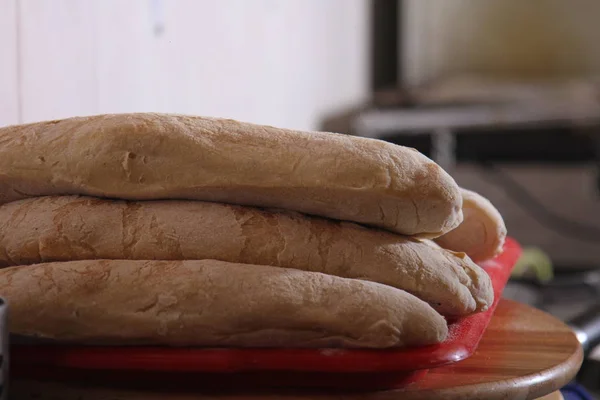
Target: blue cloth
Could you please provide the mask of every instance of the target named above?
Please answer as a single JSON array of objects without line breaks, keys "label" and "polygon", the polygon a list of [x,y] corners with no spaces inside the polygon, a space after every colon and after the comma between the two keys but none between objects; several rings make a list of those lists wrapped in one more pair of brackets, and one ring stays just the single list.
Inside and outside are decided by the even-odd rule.
[{"label": "blue cloth", "polygon": [[585,390],[582,386],[575,383],[572,383],[567,385],[561,389],[561,393],[565,400],[595,400],[595,398]]}]

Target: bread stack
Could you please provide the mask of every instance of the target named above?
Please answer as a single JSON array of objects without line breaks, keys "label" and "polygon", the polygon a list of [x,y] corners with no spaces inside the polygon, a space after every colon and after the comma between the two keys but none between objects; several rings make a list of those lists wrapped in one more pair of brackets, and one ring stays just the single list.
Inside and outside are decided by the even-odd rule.
[{"label": "bread stack", "polygon": [[89,344],[256,347],[349,347],[384,348],[432,344],[445,340],[447,333],[446,317],[459,317],[486,310],[494,299],[489,277],[467,254],[479,260],[498,254],[506,233],[501,217],[489,202],[474,193],[461,190],[445,171],[417,151],[381,141],[328,133],[307,133],[220,119],[160,114],[120,114],[71,119],[0,128],[0,268],[0,293],[11,305],[10,330],[15,334],[59,341]]}]

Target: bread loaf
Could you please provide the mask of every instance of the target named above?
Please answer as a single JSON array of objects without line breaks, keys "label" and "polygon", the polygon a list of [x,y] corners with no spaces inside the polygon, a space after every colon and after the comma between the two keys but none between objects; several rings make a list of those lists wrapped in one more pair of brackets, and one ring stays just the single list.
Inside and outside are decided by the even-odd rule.
[{"label": "bread loaf", "polygon": [[472,191],[462,189],[464,221],[456,228],[435,240],[441,247],[459,252],[464,252],[470,256],[474,261],[481,261],[492,258],[499,254],[502,250],[507,232],[505,224],[501,215],[488,199]]},{"label": "bread loaf", "polygon": [[41,195],[78,194],[133,200],[172,199],[206,200],[255,206],[280,208],[379,227],[403,234],[434,238],[458,226],[462,219],[460,191],[454,180],[431,160],[414,150],[381,141],[328,133],[308,133],[221,119],[159,114],[120,114],[77,118],[0,128],[0,203]]},{"label": "bread loaf", "polygon": [[354,347],[383,348],[431,344],[443,341],[447,334],[446,321],[428,305],[406,292],[376,283],[342,278],[317,273],[265,266],[244,265],[211,260],[186,261],[92,260],[39,264],[28,267],[13,267],[0,270],[0,292],[10,303],[9,327],[13,334],[88,344],[150,344],[180,346],[239,347]]},{"label": "bread loaf", "polygon": [[430,241],[413,239],[357,225],[287,212],[216,203],[187,201],[157,201],[135,202],[115,201],[76,196],[25,199],[0,206],[0,266],[89,259],[161,259],[165,260],[212,259],[239,263],[268,265],[320,272],[343,277],[370,280],[403,289],[428,302],[443,315],[463,315],[486,309],[494,301],[489,276],[466,256],[441,249]]}]

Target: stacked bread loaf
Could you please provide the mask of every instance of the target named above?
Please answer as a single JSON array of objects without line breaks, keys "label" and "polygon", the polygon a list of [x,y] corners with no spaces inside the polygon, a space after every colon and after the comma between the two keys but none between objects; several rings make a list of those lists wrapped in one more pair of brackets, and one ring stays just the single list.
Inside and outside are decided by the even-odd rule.
[{"label": "stacked bread loaf", "polygon": [[494,299],[488,275],[467,254],[479,260],[492,257],[500,251],[506,232],[500,216],[490,203],[474,193],[462,190],[444,170],[417,151],[381,141],[328,133],[308,133],[219,119],[161,114],[121,114],[78,118],[0,128],[0,293],[11,305],[10,330],[15,334],[67,342],[98,344],[150,344],[183,346],[354,347],[383,348],[429,344],[443,341],[447,334],[446,317],[459,317],[486,310]]}]

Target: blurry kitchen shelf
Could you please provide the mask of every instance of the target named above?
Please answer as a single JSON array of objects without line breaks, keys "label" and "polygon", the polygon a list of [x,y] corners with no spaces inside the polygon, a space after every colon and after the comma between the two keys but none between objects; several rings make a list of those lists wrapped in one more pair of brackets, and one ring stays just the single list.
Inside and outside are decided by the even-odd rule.
[{"label": "blurry kitchen shelf", "polygon": [[[494,158],[501,156],[511,158],[515,156],[523,161],[536,161],[540,158],[587,161],[595,157],[592,135],[557,134],[557,128],[570,130],[577,129],[594,134],[600,125],[600,107],[583,107],[578,110],[563,102],[547,102],[543,103],[520,103],[484,105],[435,106],[400,109],[373,109],[361,111],[351,121],[351,131],[358,136],[388,140],[398,142],[399,138],[423,135],[430,137],[430,156],[444,167],[450,167],[460,159],[457,153],[468,153],[478,147],[474,157],[478,161],[492,161],[484,158],[481,147],[488,147],[488,154],[501,149],[503,154],[496,154]],[[554,129],[554,134],[549,134],[543,130]],[[459,140],[466,142],[461,150]],[[458,131],[463,135],[462,140],[457,137]],[[566,152],[571,151],[571,158]]]},{"label": "blurry kitchen shelf", "polygon": [[436,106],[401,108],[378,108],[372,105],[356,108],[329,117],[322,125],[323,130],[381,139],[414,148],[435,159],[450,157],[450,162],[503,162],[536,163],[544,162],[557,163],[584,163],[597,159],[594,141],[600,131],[600,107],[596,110],[590,107],[588,112],[573,112],[572,107],[547,106],[538,108],[521,105],[469,105],[442,107]]},{"label": "blurry kitchen shelf", "polygon": [[439,106],[421,107],[409,109],[383,110],[372,109],[359,113],[353,121],[353,130],[358,136],[371,137],[383,139],[387,136],[399,133],[419,134],[442,130],[476,130],[480,132],[491,131],[502,128],[544,127],[568,124],[580,127],[593,126],[600,124],[600,108],[593,107],[578,109],[569,104],[562,102],[532,103],[528,104],[517,102],[502,104],[480,104],[453,106]]}]

